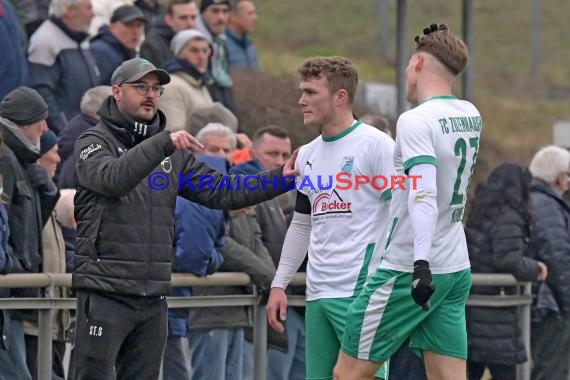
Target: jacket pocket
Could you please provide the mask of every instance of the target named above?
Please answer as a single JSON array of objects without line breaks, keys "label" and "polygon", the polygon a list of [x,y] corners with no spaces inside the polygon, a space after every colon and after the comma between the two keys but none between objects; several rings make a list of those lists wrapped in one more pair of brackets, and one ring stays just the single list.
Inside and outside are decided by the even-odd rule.
[{"label": "jacket pocket", "polygon": [[104,209],[103,207],[95,207],[93,210],[93,215],[88,218],[91,222],[85,234],[87,245],[87,254],[91,260],[98,260],[98,251],[100,243],[102,222],[103,217]]}]

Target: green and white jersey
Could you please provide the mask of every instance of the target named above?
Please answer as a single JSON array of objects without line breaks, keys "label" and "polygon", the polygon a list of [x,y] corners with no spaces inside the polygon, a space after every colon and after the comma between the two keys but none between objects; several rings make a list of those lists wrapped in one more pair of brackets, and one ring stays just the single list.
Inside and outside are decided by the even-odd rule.
[{"label": "green and white jersey", "polygon": [[[473,104],[450,96],[431,97],[413,109],[402,114],[398,120],[394,164],[397,175],[405,175],[414,166],[420,164],[432,164],[437,166],[437,199],[438,215],[433,237],[429,260],[432,273],[436,274],[453,273],[470,267],[466,242],[462,222],[470,181],[478,154],[482,120],[479,112]],[[413,237],[408,206],[409,189],[414,183],[408,178],[405,189],[394,189],[390,215],[390,225],[383,258],[380,267],[407,272],[413,272]],[[421,178],[416,181],[420,183]]]},{"label": "green and white jersey", "polygon": [[[296,164],[300,172],[296,183],[297,189],[308,197],[311,205],[311,217],[312,225],[308,255],[307,280],[307,300],[311,301],[316,299],[350,297],[358,294],[362,288],[367,277],[375,271],[379,264],[379,253],[375,248],[385,241],[388,223],[389,201],[391,192],[389,186],[381,190],[365,184],[356,185],[356,176],[365,176],[370,179],[375,176],[385,176],[389,181],[393,173],[393,156],[394,142],[389,136],[375,128],[357,121],[348,129],[336,136],[325,138],[320,136],[300,149]],[[377,181],[377,188],[382,188],[382,181]],[[363,182],[365,177],[359,177]]]}]

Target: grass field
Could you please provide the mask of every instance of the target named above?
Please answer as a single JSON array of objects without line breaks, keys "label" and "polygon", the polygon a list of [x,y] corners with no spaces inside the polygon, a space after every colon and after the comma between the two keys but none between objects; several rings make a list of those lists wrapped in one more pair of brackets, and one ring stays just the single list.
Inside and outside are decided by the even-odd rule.
[{"label": "grass field", "polygon": [[[471,47],[476,81],[475,102],[482,112],[485,122],[485,135],[496,140],[518,159],[525,161],[537,147],[551,142],[553,122],[570,117],[570,109],[567,104],[570,97],[570,50],[566,48],[565,36],[570,34],[570,24],[566,22],[570,9],[570,2],[566,0],[542,0],[543,7],[541,39],[542,43],[540,76],[533,78],[530,74],[530,50],[531,0],[475,0],[474,5],[474,43]],[[259,19],[255,39],[259,49],[263,68],[273,73],[294,72],[301,59],[308,56],[337,54],[346,56],[355,62],[364,80],[395,83],[395,70],[394,66],[395,46],[396,0],[386,0],[388,12],[383,15],[379,14],[378,0],[257,0]],[[446,22],[455,33],[461,34],[461,0],[408,0],[408,20],[409,50],[413,47],[413,38],[425,26],[433,22]],[[388,43],[385,55],[380,48],[380,31]]]}]

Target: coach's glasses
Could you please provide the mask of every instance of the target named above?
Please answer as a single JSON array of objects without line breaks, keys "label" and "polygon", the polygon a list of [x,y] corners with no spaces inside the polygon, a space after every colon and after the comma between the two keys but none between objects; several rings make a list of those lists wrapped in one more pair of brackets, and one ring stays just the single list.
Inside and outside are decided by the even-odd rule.
[{"label": "coach's glasses", "polygon": [[159,97],[163,95],[164,91],[164,87],[159,85],[152,85],[152,86],[148,84],[143,82],[138,82],[140,83],[126,83],[121,85],[121,87],[124,86],[130,86],[134,87],[138,94],[143,96],[147,94],[149,89],[152,89],[153,95],[157,97]]}]

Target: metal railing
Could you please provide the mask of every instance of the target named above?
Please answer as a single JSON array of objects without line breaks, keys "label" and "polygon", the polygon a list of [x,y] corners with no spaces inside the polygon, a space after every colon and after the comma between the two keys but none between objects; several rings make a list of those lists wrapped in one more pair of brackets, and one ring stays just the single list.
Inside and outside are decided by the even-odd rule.
[{"label": "metal railing", "polygon": [[[39,311],[38,362],[38,380],[51,380],[52,357],[51,330],[54,309],[76,309],[76,298],[57,298],[53,296],[55,287],[71,287],[71,274],[37,273],[39,274],[18,274],[0,275],[0,288],[44,288],[43,298],[0,298],[0,309],[34,309]],[[262,380],[266,379],[267,327],[265,306],[259,305],[259,296],[253,286],[253,294],[212,296],[168,297],[168,306],[179,308],[238,306],[249,306],[254,308],[254,379]],[[528,353],[530,353],[530,307],[532,302],[531,283],[518,282],[512,275],[502,274],[473,274],[473,286],[514,286],[519,290],[513,295],[472,295],[467,301],[468,306],[500,307],[520,307],[523,339]],[[219,273],[201,278],[188,274],[172,274],[172,287],[209,286],[252,286],[250,277],[244,273]],[[518,380],[530,380],[530,364],[528,360],[518,367]],[[289,306],[305,306],[304,296],[289,296]],[[298,273],[292,280],[291,285],[304,285],[306,278],[304,273]]]}]

